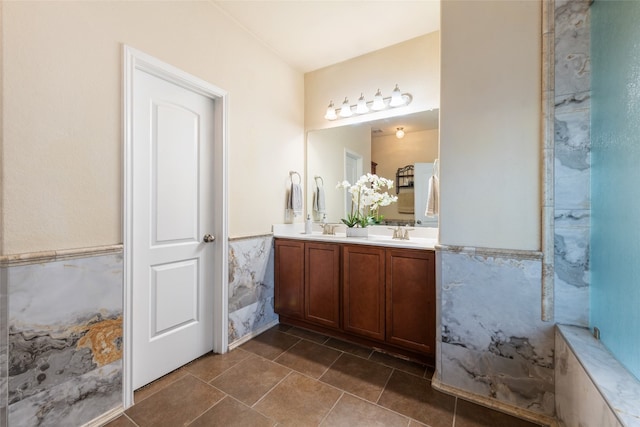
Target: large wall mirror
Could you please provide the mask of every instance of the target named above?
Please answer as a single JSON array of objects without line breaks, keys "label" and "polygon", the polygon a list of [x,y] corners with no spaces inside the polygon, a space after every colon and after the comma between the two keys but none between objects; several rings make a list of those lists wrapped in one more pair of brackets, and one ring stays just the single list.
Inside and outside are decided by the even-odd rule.
[{"label": "large wall mirror", "polygon": [[[307,210],[315,221],[321,221],[326,214],[326,222],[340,223],[348,208],[348,195],[345,190],[336,188],[337,183],[346,180],[353,184],[363,173],[371,172],[383,177],[394,180],[396,188],[391,191],[398,196],[398,202],[379,210],[384,217],[384,224],[438,227],[437,216],[425,216],[428,191],[428,181],[437,171],[434,165],[438,155],[439,128],[439,110],[431,110],[407,115],[350,125],[307,132]],[[324,197],[324,211],[319,212],[313,207],[318,187],[323,187]],[[405,178],[396,183],[397,169],[413,166],[405,169]],[[402,128],[404,136],[399,139],[396,135],[398,128]]]}]

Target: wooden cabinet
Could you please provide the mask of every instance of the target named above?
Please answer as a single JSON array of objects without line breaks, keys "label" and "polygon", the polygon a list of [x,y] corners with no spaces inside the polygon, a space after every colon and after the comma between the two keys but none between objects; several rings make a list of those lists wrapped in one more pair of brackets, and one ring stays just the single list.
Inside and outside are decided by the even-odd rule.
[{"label": "wooden cabinet", "polygon": [[435,259],[434,252],[397,249],[386,249],[386,342],[425,353],[435,354]]},{"label": "wooden cabinet", "polygon": [[325,327],[340,328],[340,246],[332,243],[307,242],[299,240],[275,239],[275,295],[274,308],[276,313],[287,318],[307,321]]},{"label": "wooden cabinet", "polygon": [[305,242],[305,309],[304,315],[305,319],[311,322],[336,329],[340,327],[340,246],[335,244],[327,243]]},{"label": "wooden cabinet", "polygon": [[275,270],[274,275],[275,283],[274,308],[276,313],[299,319],[304,318],[304,241],[293,240],[275,239]]},{"label": "wooden cabinet", "polygon": [[277,238],[275,242],[275,310],[280,316],[281,321],[376,347],[384,348],[433,363],[435,356],[435,256],[433,251],[364,245],[281,239]]},{"label": "wooden cabinet", "polygon": [[385,334],[384,322],[385,318],[385,265],[385,249],[380,247],[359,245],[344,245],[343,250],[343,330],[363,336],[380,340],[384,340]]}]

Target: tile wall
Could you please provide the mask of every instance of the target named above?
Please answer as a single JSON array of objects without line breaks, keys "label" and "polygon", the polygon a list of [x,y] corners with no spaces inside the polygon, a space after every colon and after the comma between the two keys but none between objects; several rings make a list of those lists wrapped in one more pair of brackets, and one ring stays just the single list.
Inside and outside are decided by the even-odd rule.
[{"label": "tile wall", "polygon": [[269,235],[231,240],[229,244],[229,332],[228,341],[230,345],[243,339],[264,328],[277,322],[278,317],[274,312],[274,268],[273,237]]},{"label": "tile wall", "polygon": [[590,37],[589,0],[556,0],[554,33],[555,39],[555,134],[554,138],[555,156],[554,168],[555,172],[554,252],[555,322],[587,327],[589,322],[589,251],[591,202],[590,197],[591,150],[590,133]]},{"label": "tile wall", "polygon": [[7,414],[8,425],[12,427],[41,426],[81,425],[120,405],[122,401],[122,273],[123,263],[121,253],[110,254],[3,267],[2,271],[9,301],[7,312],[8,341],[6,386],[8,399]]},{"label": "tile wall", "polygon": [[469,248],[441,247],[439,255],[440,268],[438,301],[440,310],[439,358],[436,383],[479,397],[483,404],[493,400],[493,406],[517,412],[517,407],[542,417],[553,417],[554,411],[553,324],[541,321],[541,285],[542,261],[540,253],[485,250]]},{"label": "tile wall", "polygon": [[[93,256],[81,255],[65,259],[50,258],[9,264],[0,269],[0,385],[0,427],[83,425],[122,404],[122,335],[123,261],[121,248],[115,253]],[[276,322],[278,318],[273,311],[273,239],[271,235],[231,240],[229,246],[229,344],[234,343]]]}]

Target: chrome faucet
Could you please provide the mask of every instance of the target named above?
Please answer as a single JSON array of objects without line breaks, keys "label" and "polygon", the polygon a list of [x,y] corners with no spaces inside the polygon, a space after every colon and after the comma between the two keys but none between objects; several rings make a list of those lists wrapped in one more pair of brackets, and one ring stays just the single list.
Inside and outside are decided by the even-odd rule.
[{"label": "chrome faucet", "polygon": [[403,235],[402,239],[405,240],[410,240],[409,233],[409,231],[413,231],[413,229],[409,229],[409,228],[405,226]]},{"label": "chrome faucet", "polygon": [[410,231],[414,230],[406,227],[401,227],[399,224],[395,229],[391,229],[393,230],[393,239],[402,240],[408,240],[410,239],[409,235],[409,231]]},{"label": "chrome faucet", "polygon": [[335,235],[335,229],[337,226],[338,225],[325,223],[321,225],[323,230],[322,234],[325,235]]}]

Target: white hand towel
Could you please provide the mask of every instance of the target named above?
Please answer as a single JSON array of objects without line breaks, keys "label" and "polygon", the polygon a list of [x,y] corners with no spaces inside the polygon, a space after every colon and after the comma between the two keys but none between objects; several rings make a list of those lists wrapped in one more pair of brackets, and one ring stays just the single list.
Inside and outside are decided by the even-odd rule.
[{"label": "white hand towel", "polygon": [[298,184],[292,183],[287,204],[287,208],[293,212],[294,217],[302,214],[303,208],[303,195],[301,186]]},{"label": "white hand towel", "polygon": [[432,175],[428,183],[428,189],[427,204],[425,214],[425,216],[429,217],[433,217],[439,214],[439,179],[434,175]]},{"label": "white hand towel", "polygon": [[314,211],[319,214],[322,214],[326,212],[325,196],[324,189],[323,187],[317,187],[314,196]]}]

